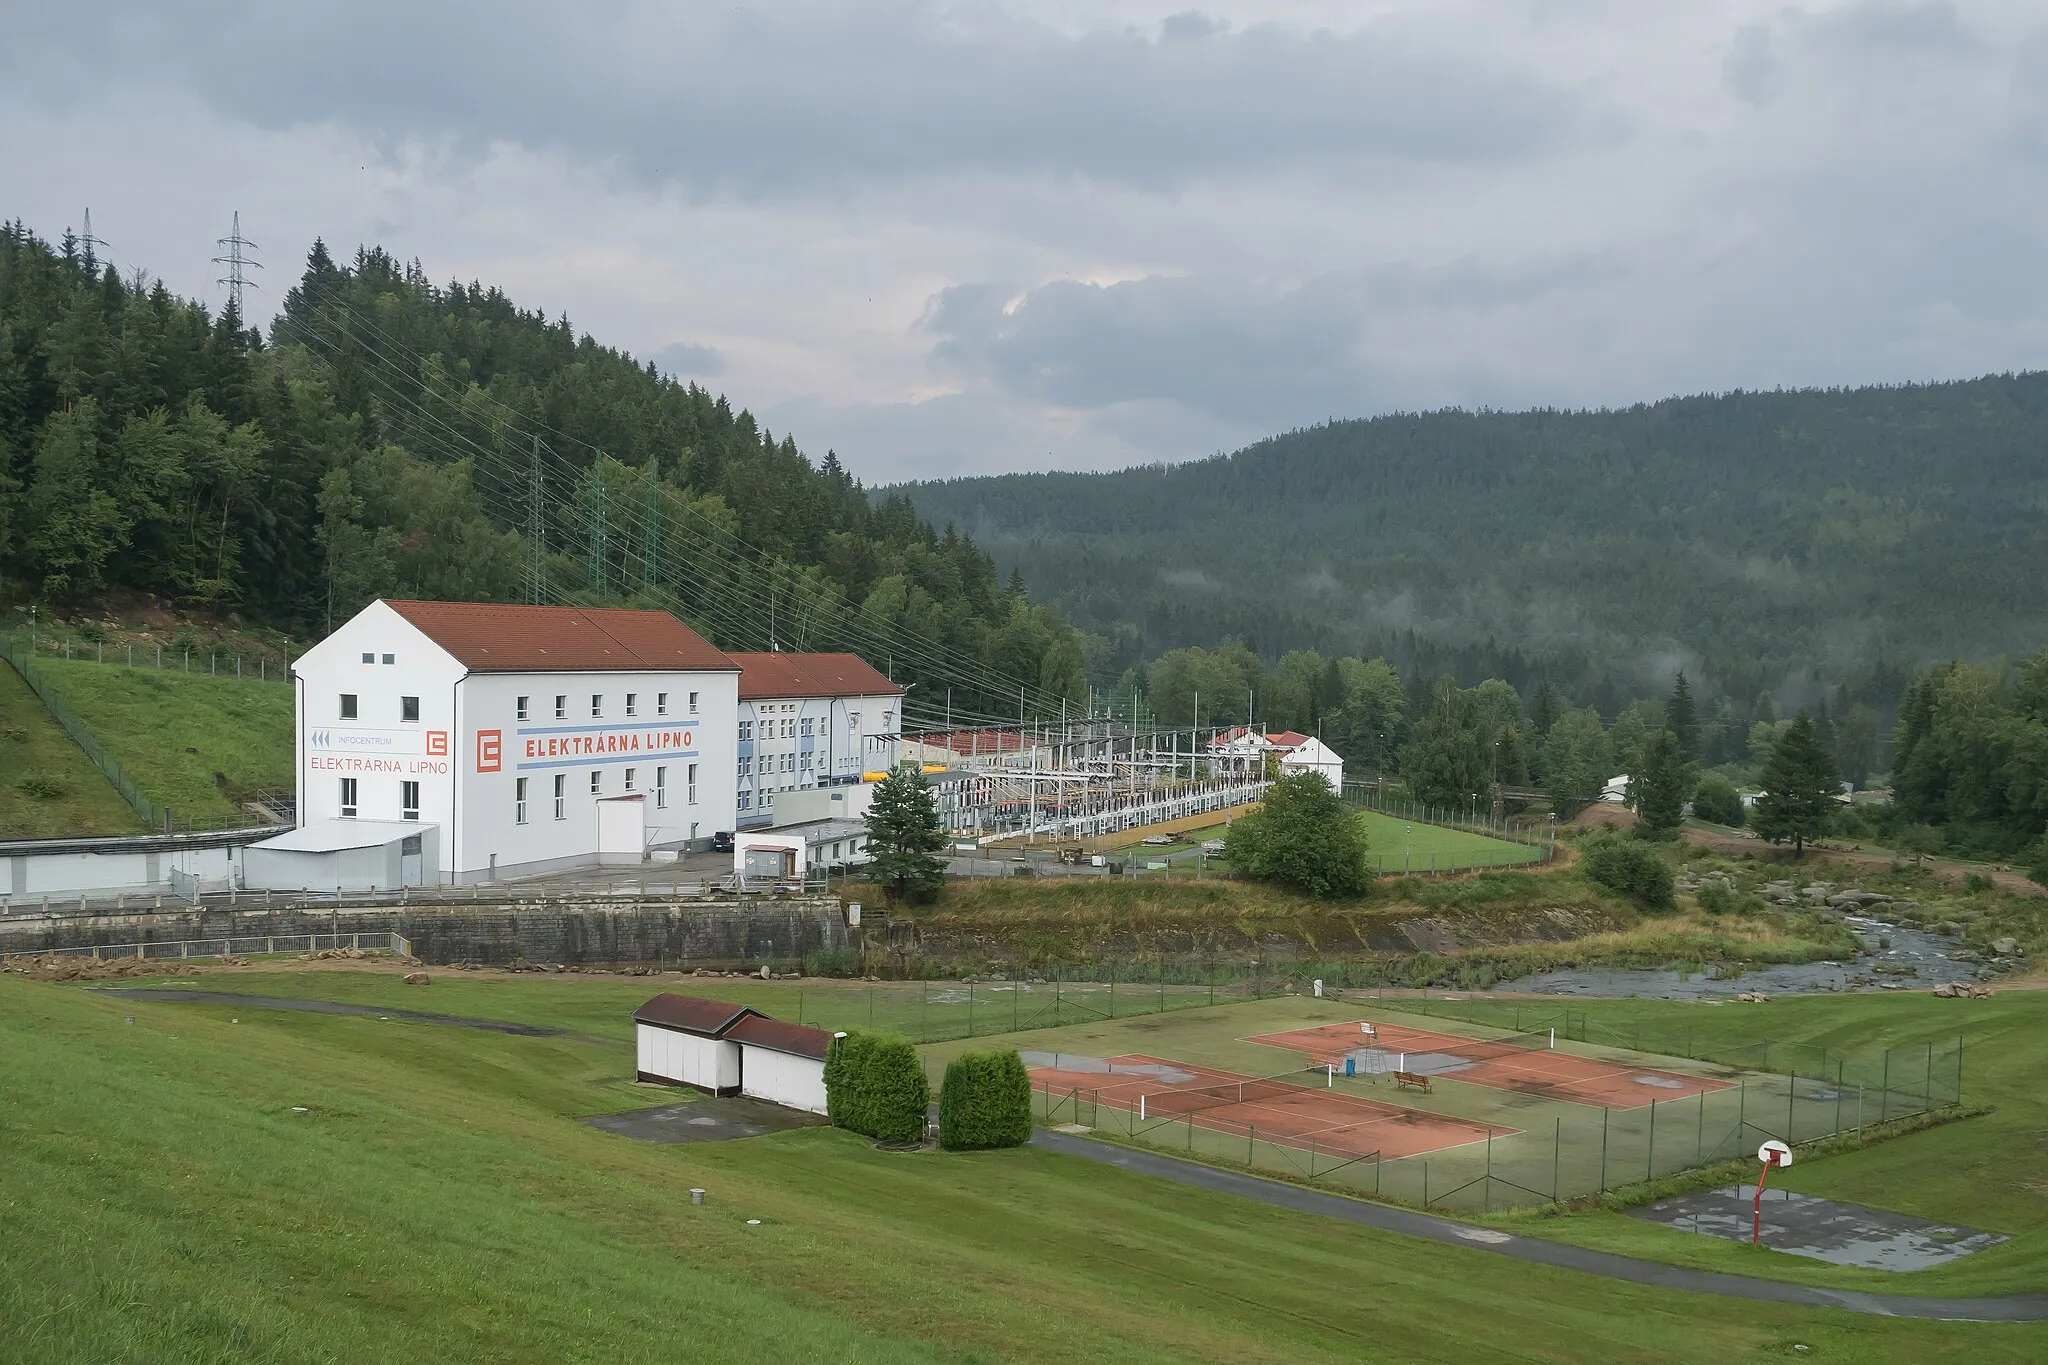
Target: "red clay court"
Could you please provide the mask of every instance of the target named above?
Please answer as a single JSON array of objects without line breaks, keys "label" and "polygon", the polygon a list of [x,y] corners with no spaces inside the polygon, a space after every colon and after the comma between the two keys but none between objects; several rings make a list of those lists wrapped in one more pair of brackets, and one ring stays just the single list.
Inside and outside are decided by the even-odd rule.
[{"label": "red clay court", "polygon": [[1523,1046],[1376,1022],[1376,1039],[1362,1034],[1359,1021],[1252,1037],[1250,1042],[1305,1054],[1316,1063],[1342,1065],[1345,1058],[1375,1047],[1383,1054],[1405,1054],[1407,1070],[1439,1079],[1449,1079],[1553,1099],[1608,1108],[1630,1108],[1732,1087],[1733,1082],[1635,1066],[1533,1046]]},{"label": "red clay court", "polygon": [[[1336,1155],[1396,1159],[1511,1135],[1519,1130],[1420,1111],[1289,1080],[1268,1080],[1135,1053],[1106,1060],[1111,1067],[1152,1067],[1165,1075],[1048,1067],[1031,1069],[1033,1088],[1048,1088],[1056,1095],[1074,1090],[1102,1105],[1155,1119],[1192,1122],[1196,1127],[1239,1135],[1251,1129],[1258,1140]],[[1230,1099],[1230,1087],[1243,1085],[1243,1100]]]}]

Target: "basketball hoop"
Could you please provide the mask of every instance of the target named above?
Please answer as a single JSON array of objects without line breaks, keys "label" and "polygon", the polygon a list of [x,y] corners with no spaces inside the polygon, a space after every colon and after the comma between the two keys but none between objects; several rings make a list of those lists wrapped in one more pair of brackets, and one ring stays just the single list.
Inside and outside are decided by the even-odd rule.
[{"label": "basketball hoop", "polygon": [[1772,1139],[1763,1143],[1758,1150],[1758,1156],[1761,1166],[1755,1193],[1752,1245],[1760,1244],[1761,1218],[1761,1200],[1768,1174],[1774,1168],[1790,1167],[1793,1159],[1792,1149],[1783,1141]]},{"label": "basketball hoop", "polygon": [[1364,1037],[1372,1038],[1376,1038],[1376,1031],[1372,1023],[1368,1021],[1361,1021],[1360,1025],[1361,1033]]}]

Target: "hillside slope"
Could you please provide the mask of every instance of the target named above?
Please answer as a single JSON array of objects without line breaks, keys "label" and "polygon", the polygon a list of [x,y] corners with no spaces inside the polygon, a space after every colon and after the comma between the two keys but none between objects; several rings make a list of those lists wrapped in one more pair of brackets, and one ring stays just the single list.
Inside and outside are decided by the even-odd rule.
[{"label": "hillside slope", "polygon": [[73,743],[21,676],[10,666],[0,660],[0,840],[141,833],[143,823],[104,776]]},{"label": "hillside slope", "polygon": [[1813,665],[1832,673],[1959,655],[2024,655],[2048,643],[2048,602],[2038,589],[2048,557],[2048,374],[2020,374],[1938,385],[1680,398],[1618,411],[1394,415],[1299,430],[1208,461],[1103,474],[1009,475],[906,487],[921,516],[960,527],[1055,600],[1084,628],[1113,631],[1129,658],[1236,635],[1268,655],[1292,647],[1374,652],[1413,633],[1447,645],[1503,644],[1564,659],[1601,663],[1695,654],[1733,690]]}]

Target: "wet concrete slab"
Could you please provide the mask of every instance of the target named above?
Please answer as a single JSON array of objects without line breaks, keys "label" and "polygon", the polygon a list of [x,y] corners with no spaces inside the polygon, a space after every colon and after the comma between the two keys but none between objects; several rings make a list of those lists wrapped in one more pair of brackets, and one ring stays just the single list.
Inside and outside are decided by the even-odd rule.
[{"label": "wet concrete slab", "polygon": [[585,1124],[634,1140],[664,1144],[694,1143],[728,1140],[826,1124],[825,1117],[742,1096],[718,1097],[702,1096],[684,1102],[584,1119]]},{"label": "wet concrete slab", "polygon": [[[1904,1271],[1927,1269],[1998,1244],[2007,1236],[1778,1189],[1764,1191],[1762,1241],[1773,1249],[1844,1265]],[[1679,1229],[1746,1243],[1752,1237],[1754,1186],[1729,1186],[1660,1201],[1631,1211],[1633,1216]]]}]

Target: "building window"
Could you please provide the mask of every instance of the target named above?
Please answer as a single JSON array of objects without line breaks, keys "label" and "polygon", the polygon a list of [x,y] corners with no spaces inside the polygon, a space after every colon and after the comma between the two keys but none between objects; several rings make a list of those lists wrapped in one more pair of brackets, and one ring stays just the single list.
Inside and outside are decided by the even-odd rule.
[{"label": "building window", "polygon": [[665,809],[667,805],[666,766],[657,766],[655,777],[655,802],[657,809]]},{"label": "building window", "polygon": [[594,718],[600,718],[603,713],[603,699],[602,694],[593,694],[591,698],[590,715]]},{"label": "building window", "polygon": [[636,769],[629,767],[624,770],[623,786],[625,791],[629,793],[635,791],[636,775]]},{"label": "building window", "polygon": [[686,799],[689,804],[694,805],[698,800],[697,788],[698,776],[698,766],[695,762],[687,765],[687,784]]},{"label": "building window", "polygon": [[339,718],[343,720],[354,720],[358,718],[358,694],[341,694],[339,698]]},{"label": "building window", "polygon": [[565,719],[567,712],[567,695],[559,694],[554,697],[554,716],[558,719]]},{"label": "building window", "polygon": [[656,715],[661,716],[667,716],[669,704],[668,700],[669,694],[665,692],[657,692]]},{"label": "building window", "polygon": [[406,820],[418,820],[420,816],[420,783],[416,781],[401,781],[401,802],[402,818]]},{"label": "building window", "polygon": [[741,756],[738,761],[738,775],[743,778],[749,775],[751,766],[751,757],[747,756]]},{"label": "building window", "polygon": [[515,781],[515,824],[528,824],[528,788],[529,778],[519,776]]},{"label": "building window", "polygon": [[792,754],[784,754],[782,757],[782,771],[786,773],[794,771],[794,760],[795,756]]},{"label": "building window", "polygon": [[375,664],[375,654],[368,652],[361,653],[361,662],[364,664]]},{"label": "building window", "polygon": [[529,696],[518,696],[516,704],[516,720],[525,721],[529,719],[530,701]]},{"label": "building window", "polygon": [[795,738],[795,722],[793,718],[785,718],[783,722],[782,734],[784,738]]},{"label": "building window", "polygon": [[881,724],[883,732],[888,732],[891,728],[894,714],[893,711],[885,710],[882,714]]},{"label": "building window", "polygon": [[589,774],[589,791],[592,796],[601,795],[602,787],[601,782],[602,770],[591,770]]},{"label": "building window", "polygon": [[748,742],[752,740],[753,721],[740,721],[738,739],[743,742]]},{"label": "building window", "polygon": [[343,777],[340,781],[340,813],[343,818],[354,818],[358,815],[357,779]]},{"label": "building window", "polygon": [[741,811],[746,811],[750,809],[752,799],[749,793],[741,792],[737,798],[737,809]]},{"label": "building window", "polygon": [[860,729],[860,712],[848,712],[849,736],[858,736]]},{"label": "building window", "polygon": [[401,721],[409,723],[417,723],[420,718],[419,698],[415,696],[403,696],[401,700]]},{"label": "building window", "polygon": [[387,666],[395,664],[395,656],[389,652],[382,655],[382,664]]},{"label": "building window", "polygon": [[637,693],[630,692],[625,695],[624,714],[628,717],[634,717],[637,712]]},{"label": "building window", "polygon": [[565,775],[557,774],[553,778],[553,792],[554,818],[559,821],[566,818],[566,780]]},{"label": "building window", "polygon": [[688,713],[695,716],[699,711],[699,693],[695,691],[688,692]]}]

